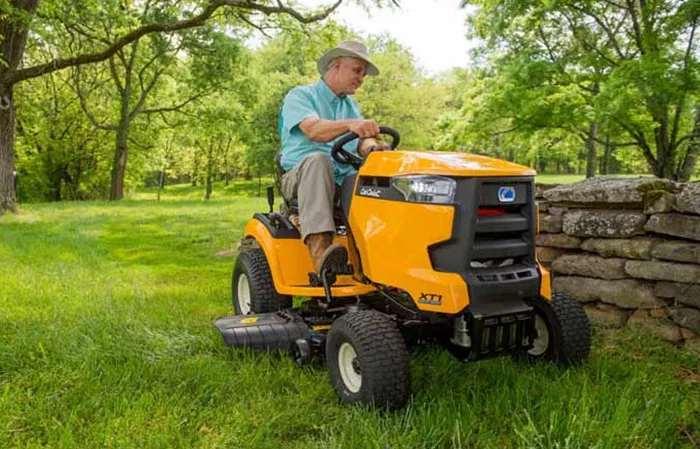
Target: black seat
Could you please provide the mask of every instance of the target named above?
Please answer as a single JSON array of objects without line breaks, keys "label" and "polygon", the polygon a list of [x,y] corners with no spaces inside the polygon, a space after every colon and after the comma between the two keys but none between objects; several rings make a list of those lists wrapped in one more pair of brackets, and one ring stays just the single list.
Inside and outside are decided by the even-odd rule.
[{"label": "black seat", "polygon": [[284,195],[281,190],[281,183],[282,177],[286,172],[283,168],[281,162],[282,153],[280,151],[275,158],[277,171],[278,175],[279,185],[279,192],[281,197],[282,197],[287,210],[286,213],[287,215],[292,214],[298,214],[298,202],[297,198],[287,199]]}]

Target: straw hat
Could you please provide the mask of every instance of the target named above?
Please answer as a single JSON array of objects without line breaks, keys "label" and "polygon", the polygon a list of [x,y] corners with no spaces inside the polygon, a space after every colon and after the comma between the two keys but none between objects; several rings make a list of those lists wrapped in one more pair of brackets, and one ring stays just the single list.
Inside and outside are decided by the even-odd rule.
[{"label": "straw hat", "polygon": [[362,60],[368,63],[367,74],[371,76],[375,76],[379,74],[379,70],[368,58],[368,50],[365,44],[355,41],[349,40],[341,42],[335,47],[325,53],[317,62],[317,67],[319,72],[322,76],[326,74],[332,61],[337,58],[342,57],[350,57]]}]

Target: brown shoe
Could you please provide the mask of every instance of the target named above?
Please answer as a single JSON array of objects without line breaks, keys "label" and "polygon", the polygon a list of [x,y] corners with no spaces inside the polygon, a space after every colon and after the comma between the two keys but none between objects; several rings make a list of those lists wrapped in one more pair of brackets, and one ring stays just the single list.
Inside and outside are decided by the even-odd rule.
[{"label": "brown shoe", "polygon": [[306,237],[305,242],[307,246],[313,263],[314,269],[319,274],[322,263],[324,254],[327,249],[331,246],[333,237],[332,233],[319,233],[315,234],[311,234]]},{"label": "brown shoe", "polygon": [[343,273],[348,263],[348,256],[347,249],[341,244],[336,243],[331,245],[324,251],[321,262],[321,265],[318,271],[319,274],[322,274],[324,270],[336,273]]}]

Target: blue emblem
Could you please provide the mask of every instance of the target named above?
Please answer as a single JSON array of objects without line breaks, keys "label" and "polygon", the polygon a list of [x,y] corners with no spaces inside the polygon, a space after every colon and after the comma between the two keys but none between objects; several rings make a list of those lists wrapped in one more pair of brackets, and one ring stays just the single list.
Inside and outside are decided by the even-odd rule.
[{"label": "blue emblem", "polygon": [[515,188],[511,186],[501,186],[498,190],[498,198],[499,202],[506,203],[510,203],[515,201]]}]

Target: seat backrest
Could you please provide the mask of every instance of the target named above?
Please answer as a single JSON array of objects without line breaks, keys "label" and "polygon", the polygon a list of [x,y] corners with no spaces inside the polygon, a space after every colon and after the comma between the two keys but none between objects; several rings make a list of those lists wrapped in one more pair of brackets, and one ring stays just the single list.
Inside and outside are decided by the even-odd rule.
[{"label": "seat backrest", "polygon": [[277,171],[278,177],[281,181],[282,176],[287,172],[283,169],[281,162],[282,154],[280,151],[275,157],[275,164]]},{"label": "seat backrest", "polygon": [[276,166],[279,184],[279,193],[282,198],[284,202],[285,213],[298,213],[298,203],[295,197],[290,199],[286,198],[281,190],[281,183],[282,177],[286,172],[283,168],[281,162],[282,154],[280,151],[275,157],[275,166]]}]

